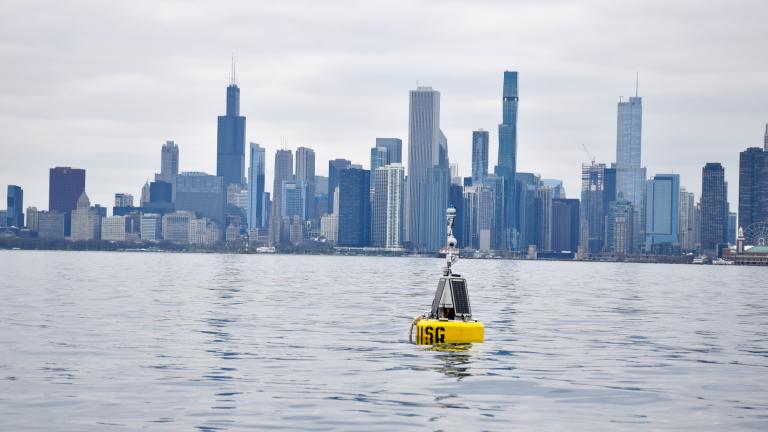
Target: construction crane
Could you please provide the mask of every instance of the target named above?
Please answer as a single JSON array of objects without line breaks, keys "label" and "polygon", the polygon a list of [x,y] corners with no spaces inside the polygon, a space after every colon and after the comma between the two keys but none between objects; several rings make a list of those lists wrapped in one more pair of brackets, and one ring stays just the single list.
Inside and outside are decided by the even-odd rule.
[{"label": "construction crane", "polygon": [[595,159],[592,155],[587,148],[585,144],[581,143],[583,144],[581,144],[584,150],[587,154],[589,159],[590,159],[592,165],[596,164],[595,163]]}]

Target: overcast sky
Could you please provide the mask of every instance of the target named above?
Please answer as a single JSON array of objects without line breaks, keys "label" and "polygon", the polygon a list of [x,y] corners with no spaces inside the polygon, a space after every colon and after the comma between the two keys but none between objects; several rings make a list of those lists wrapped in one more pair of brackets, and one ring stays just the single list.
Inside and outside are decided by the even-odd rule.
[{"label": "overcast sky", "polygon": [[169,139],[179,143],[181,171],[216,171],[216,116],[223,114],[232,53],[236,53],[242,112],[247,118],[246,139],[267,147],[269,186],[276,148],[306,146],[316,150],[318,174],[327,174],[327,159],[343,157],[369,167],[369,150],[377,137],[401,137],[407,147],[408,91],[423,84],[441,91],[441,126],[448,139],[450,161],[458,163],[462,175],[470,174],[472,129],[491,130],[491,171],[497,156],[497,126],[501,118],[502,73],[505,69],[520,71],[518,170],[564,180],[568,197],[579,197],[581,163],[589,161],[582,144],[602,163],[615,161],[616,107],[619,97],[633,95],[637,70],[644,111],[642,160],[649,174],[679,172],[682,185],[700,195],[702,165],[715,160],[725,165],[732,211],[737,204],[738,152],[749,146],[761,146],[768,116],[768,1],[592,1],[588,2],[522,1],[244,1],[240,2],[146,1],[0,1],[0,185],[17,184],[25,189],[25,204],[47,209],[49,167],[69,166],[87,169],[86,189],[92,202],[112,206],[114,192],[130,192],[138,199],[142,183],[160,169],[160,146]]}]

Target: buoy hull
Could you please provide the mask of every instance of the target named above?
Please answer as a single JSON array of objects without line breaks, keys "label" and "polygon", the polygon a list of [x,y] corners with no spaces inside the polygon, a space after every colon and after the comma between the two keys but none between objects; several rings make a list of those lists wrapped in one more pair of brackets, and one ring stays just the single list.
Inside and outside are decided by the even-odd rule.
[{"label": "buoy hull", "polygon": [[422,319],[416,323],[416,344],[428,345],[445,344],[480,343],[484,341],[484,326],[481,322],[475,321],[461,321]]}]

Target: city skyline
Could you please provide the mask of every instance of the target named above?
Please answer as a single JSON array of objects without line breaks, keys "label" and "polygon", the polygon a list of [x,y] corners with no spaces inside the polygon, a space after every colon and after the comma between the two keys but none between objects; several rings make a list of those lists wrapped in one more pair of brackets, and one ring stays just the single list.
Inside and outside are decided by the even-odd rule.
[{"label": "city skyline", "polygon": [[[273,23],[242,7],[208,16],[198,5],[179,10],[166,5],[160,15],[138,25],[139,6],[53,6],[44,12],[94,22],[99,37],[87,42],[75,40],[21,3],[1,18],[9,43],[9,67],[0,72],[4,88],[0,116],[6,140],[0,168],[0,183],[23,185],[27,204],[42,206],[47,197],[46,170],[57,165],[85,168],[89,173],[88,193],[93,202],[108,204],[116,191],[138,196],[142,181],[160,170],[156,161],[157,145],[172,139],[180,146],[182,170],[215,173],[216,117],[225,111],[222,89],[228,80],[231,53],[236,52],[242,114],[250,119],[246,142],[259,142],[270,154],[285,140],[289,146],[314,148],[318,162],[342,157],[365,165],[376,136],[407,138],[407,92],[419,83],[441,91],[441,124],[450,144],[450,160],[458,162],[462,176],[470,175],[471,131],[481,128],[494,132],[499,120],[499,70],[519,70],[521,94],[518,135],[518,172],[537,172],[546,178],[563,178],[569,198],[578,196],[580,163],[588,160],[581,147],[583,142],[599,161],[611,161],[615,152],[615,102],[634,93],[635,71],[640,73],[640,94],[644,100],[642,164],[654,173],[680,173],[681,185],[700,196],[699,169],[710,160],[724,163],[731,196],[736,196],[737,151],[762,142],[766,114],[765,78],[766,59],[755,55],[754,43],[767,39],[759,11],[767,7],[757,2],[750,7],[696,4],[697,16],[687,16],[694,2],[668,6],[669,22],[656,23],[650,8],[628,5],[607,7],[511,5],[477,3],[465,18],[460,5],[446,4],[439,16],[453,21],[418,22],[440,37],[417,38],[426,28],[411,29],[419,14],[427,6],[406,4],[354,6],[359,19],[335,29],[317,24],[345,7],[337,2],[316,18],[315,8],[260,6]],[[621,48],[595,36],[624,28],[629,20],[637,27],[654,24],[654,32],[624,33]],[[538,28],[526,23],[510,28],[494,17],[512,14],[522,18],[551,17],[552,24]],[[211,36],[216,43],[179,51],[179,40],[199,40]],[[257,28],[275,32],[272,38],[247,37]],[[497,137],[491,133],[489,154],[497,155]],[[463,29],[461,43],[450,35],[456,25]],[[363,25],[374,20],[384,25],[374,32]],[[487,21],[482,30],[470,25],[474,18]],[[351,30],[360,33],[357,41],[340,35]],[[143,38],[137,29],[168,37]],[[214,30],[230,25],[232,31],[218,37]],[[290,26],[291,20],[308,20],[308,26]],[[267,162],[267,179],[272,177],[272,162]],[[328,175],[321,163],[317,175]],[[49,49],[68,53],[61,58]],[[489,36],[504,29],[504,37]],[[387,38],[403,30],[402,38]],[[559,37],[570,29],[568,40]]]}]

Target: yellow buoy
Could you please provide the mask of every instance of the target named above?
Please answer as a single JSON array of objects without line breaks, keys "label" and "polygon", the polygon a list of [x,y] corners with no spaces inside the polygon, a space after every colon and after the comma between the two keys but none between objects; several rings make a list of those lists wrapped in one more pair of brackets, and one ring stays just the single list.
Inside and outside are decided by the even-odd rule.
[{"label": "yellow buoy", "polygon": [[415,324],[416,329],[415,340],[415,344],[449,344],[480,343],[484,342],[484,326],[481,322],[475,321],[459,321],[428,319],[421,319]]},{"label": "yellow buoy", "polygon": [[452,230],[455,217],[455,209],[449,208],[447,213],[448,221],[448,238],[446,252],[446,266],[443,270],[443,276],[439,280],[431,310],[415,318],[412,323],[409,332],[409,340],[414,341],[414,327],[415,329],[415,343],[425,345],[458,344],[479,343],[484,342],[484,324],[473,319],[469,299],[466,279],[452,272],[452,267],[458,259],[456,247],[457,243]]}]

